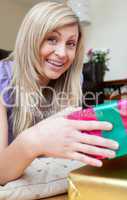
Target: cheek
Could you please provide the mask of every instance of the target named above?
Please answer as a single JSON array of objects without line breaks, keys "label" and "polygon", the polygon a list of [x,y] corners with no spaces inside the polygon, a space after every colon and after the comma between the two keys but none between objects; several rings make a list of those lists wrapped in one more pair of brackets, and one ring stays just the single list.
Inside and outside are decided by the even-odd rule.
[{"label": "cheek", "polygon": [[46,58],[50,53],[51,55],[52,50],[51,46],[50,48],[49,45],[42,45],[42,47],[40,49],[40,57],[42,58]]},{"label": "cheek", "polygon": [[74,60],[76,55],[76,51],[72,52],[69,54],[69,62],[72,64]]}]

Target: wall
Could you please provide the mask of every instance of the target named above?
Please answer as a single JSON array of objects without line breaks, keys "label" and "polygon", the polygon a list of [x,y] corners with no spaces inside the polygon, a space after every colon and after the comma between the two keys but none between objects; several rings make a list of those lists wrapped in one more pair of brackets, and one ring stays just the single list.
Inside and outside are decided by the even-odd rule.
[{"label": "wall", "polygon": [[0,48],[12,50],[14,47],[15,40],[18,29],[25,14],[28,9],[24,4],[18,2],[18,0],[0,0]]},{"label": "wall", "polygon": [[[90,0],[90,13],[92,24],[86,28],[86,49],[92,48],[99,49],[110,49],[110,57],[111,57],[109,65],[110,71],[106,73],[105,79],[108,80],[124,78],[127,78],[127,38],[126,40],[127,32],[127,21],[126,23],[127,15],[127,0],[120,0],[122,1],[116,0]],[[22,19],[29,8],[32,5],[32,1],[29,0],[28,2],[23,0],[0,0],[0,48],[8,49],[12,50],[13,49],[17,32],[22,20]],[[38,3],[41,0],[37,0]]]},{"label": "wall", "polygon": [[110,49],[110,57],[111,57],[109,65],[110,69],[110,72],[107,72],[106,75],[105,79],[108,80],[127,78],[127,0],[120,0],[122,1],[116,0],[90,0],[90,13],[92,25],[87,28],[86,29],[86,43],[87,51],[89,48],[102,49]]},{"label": "wall", "polygon": [[[2,49],[13,50],[17,33],[23,18],[28,10],[35,4],[42,1],[43,0],[0,0],[0,49]],[[61,1],[63,0],[59,0]]]}]

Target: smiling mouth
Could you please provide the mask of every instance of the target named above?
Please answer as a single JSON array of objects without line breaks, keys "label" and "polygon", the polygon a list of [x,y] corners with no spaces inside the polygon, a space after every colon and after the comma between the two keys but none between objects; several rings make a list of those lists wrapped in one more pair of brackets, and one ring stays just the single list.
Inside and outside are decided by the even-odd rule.
[{"label": "smiling mouth", "polygon": [[49,65],[50,63],[50,66],[58,68],[60,68],[64,66],[64,65],[65,64],[60,62],[47,59],[46,61]]}]

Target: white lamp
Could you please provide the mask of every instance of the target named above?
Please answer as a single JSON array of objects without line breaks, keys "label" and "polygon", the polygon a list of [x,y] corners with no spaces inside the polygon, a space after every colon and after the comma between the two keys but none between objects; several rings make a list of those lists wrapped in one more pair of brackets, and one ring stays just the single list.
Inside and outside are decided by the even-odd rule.
[{"label": "white lamp", "polygon": [[89,3],[88,1],[90,0],[51,0],[49,1],[54,1],[58,2],[63,3],[63,2],[73,9],[73,10],[79,18],[81,22],[85,25],[89,25],[90,24],[89,9]]},{"label": "white lamp", "polygon": [[65,0],[65,2],[66,2],[68,6],[70,6],[77,15],[82,23],[85,25],[89,25],[90,23],[89,11],[89,7],[88,0]]}]

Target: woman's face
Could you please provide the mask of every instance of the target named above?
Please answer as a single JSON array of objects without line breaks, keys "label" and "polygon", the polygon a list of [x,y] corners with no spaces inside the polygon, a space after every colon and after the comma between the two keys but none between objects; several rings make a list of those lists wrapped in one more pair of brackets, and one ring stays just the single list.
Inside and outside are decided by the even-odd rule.
[{"label": "woman's face", "polygon": [[78,41],[79,33],[78,25],[76,24],[71,24],[73,25],[68,25],[57,29],[52,32],[49,33],[44,40],[41,46],[40,51],[41,64],[44,75],[45,74],[47,81],[51,80],[52,79],[57,79],[70,67],[74,60],[76,52],[77,45]]}]

